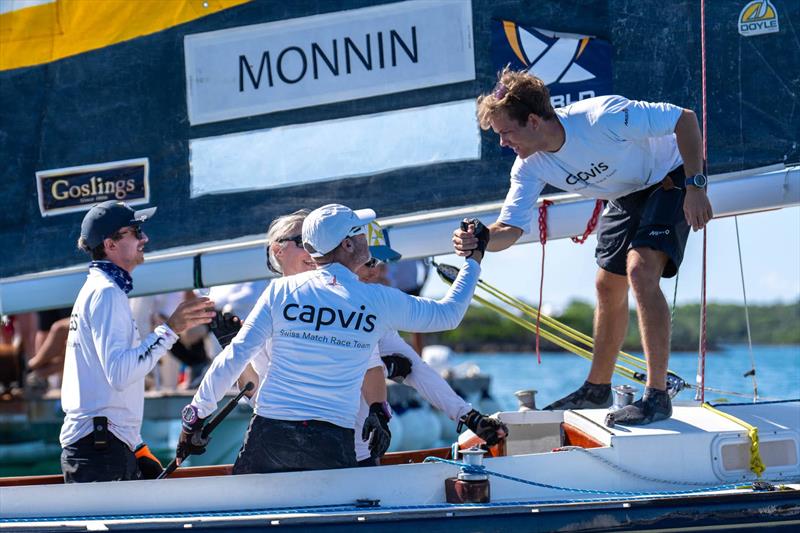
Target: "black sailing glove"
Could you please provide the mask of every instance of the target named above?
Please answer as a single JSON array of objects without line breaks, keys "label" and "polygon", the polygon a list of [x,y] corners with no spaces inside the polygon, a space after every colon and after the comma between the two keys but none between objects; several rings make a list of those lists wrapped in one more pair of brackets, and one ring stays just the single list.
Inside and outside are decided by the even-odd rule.
[{"label": "black sailing glove", "polygon": [[374,459],[383,456],[389,448],[391,441],[391,433],[389,427],[389,422],[391,415],[385,402],[375,402],[370,405],[369,414],[364,422],[362,432],[362,441],[369,441],[370,456]]},{"label": "black sailing glove", "polygon": [[[460,433],[464,424],[474,433],[483,440],[490,446],[497,444],[497,443],[508,435],[508,428],[496,418],[488,417],[473,409],[461,418],[458,425],[457,430]],[[497,434],[502,431],[502,435]]]},{"label": "black sailing glove", "polygon": [[140,473],[142,479],[155,479],[163,472],[163,467],[158,459],[150,450],[146,443],[142,442],[136,447],[134,451]]},{"label": "black sailing glove", "polygon": [[[465,218],[461,223],[461,228],[463,231],[467,231],[470,224],[474,225],[473,235],[478,239],[477,250],[484,254],[490,239],[490,231],[481,221],[475,218]],[[469,254],[469,258],[473,253]]]},{"label": "black sailing glove", "polygon": [[182,430],[180,435],[176,452],[176,458],[183,459],[191,455],[201,455],[206,452],[206,447],[210,441],[210,437],[203,437],[202,431],[205,419],[198,416],[197,409],[190,404],[183,408],[181,415],[182,419]]},{"label": "black sailing glove", "polygon": [[215,316],[209,324],[210,329],[217,339],[221,347],[224,348],[229,344],[241,328],[241,321],[238,316],[231,313],[224,313],[217,311]]},{"label": "black sailing glove", "polygon": [[412,370],[412,363],[410,359],[398,353],[394,353],[386,356],[380,356],[387,370],[387,378],[400,383],[407,377]]}]

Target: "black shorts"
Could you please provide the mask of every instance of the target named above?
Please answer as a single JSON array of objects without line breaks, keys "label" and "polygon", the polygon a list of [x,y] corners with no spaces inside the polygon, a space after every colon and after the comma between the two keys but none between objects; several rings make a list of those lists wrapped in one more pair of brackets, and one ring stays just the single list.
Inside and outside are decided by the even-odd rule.
[{"label": "black shorts", "polygon": [[607,202],[606,208],[598,223],[597,234],[598,243],[595,254],[598,266],[608,272],[625,276],[628,250],[632,248],[648,248],[663,252],[669,257],[661,276],[668,278],[675,276],[682,261],[690,228],[685,218],[683,207],[685,187],[681,187],[685,180],[683,165],[668,174],[676,186],[666,190],[660,182],[645,189]]},{"label": "black shorts", "polygon": [[232,474],[264,473],[330,469],[355,467],[357,464],[354,447],[354,430],[341,427],[327,422],[314,420],[294,421],[271,419],[259,416],[254,416],[247,431],[243,445],[233,467]]}]

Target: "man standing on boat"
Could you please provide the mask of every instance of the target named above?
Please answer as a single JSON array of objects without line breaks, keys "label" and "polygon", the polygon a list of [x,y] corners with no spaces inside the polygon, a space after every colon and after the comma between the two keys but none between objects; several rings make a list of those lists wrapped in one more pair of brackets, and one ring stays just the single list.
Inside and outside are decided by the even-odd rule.
[{"label": "man standing on boat", "polygon": [[[359,466],[377,466],[386,449],[376,450],[375,436],[363,430],[365,420],[374,413],[379,418],[379,422],[388,426],[389,409],[380,410],[380,403],[376,407],[375,402],[386,400],[385,378],[401,381],[417,390],[426,400],[445,413],[453,420],[468,427],[491,446],[507,435],[507,428],[498,420],[481,414],[459,396],[439,374],[422,360],[412,347],[402,339],[396,330],[386,331],[378,342],[377,349],[372,354],[362,389],[362,399],[356,419],[355,434],[355,447],[356,459]],[[271,270],[284,276],[295,275],[315,269],[317,265],[298,239],[301,235],[302,224],[309,211],[300,211],[274,219],[266,235],[268,264]],[[369,229],[370,241],[370,250],[372,258],[355,272],[364,283],[376,283],[374,274],[382,261],[397,260],[401,255],[389,247],[378,222],[372,222]],[[269,371],[271,350],[267,347],[252,359],[238,381],[241,389],[247,382],[262,383]],[[234,473],[247,473],[248,469],[238,459],[233,469]],[[382,386],[382,398],[370,397],[369,394],[378,389],[373,382],[377,380]],[[262,442],[265,447],[270,444],[250,432],[247,438]]]},{"label": "man standing on boat", "polygon": [[[491,237],[487,250],[500,251],[512,246],[525,232],[530,232],[538,198],[546,183],[561,189],[608,202],[597,227],[597,306],[595,315],[593,364],[586,382],[576,391],[544,409],[604,408],[611,405],[611,376],[628,326],[628,290],[631,286],[636,298],[642,342],[648,365],[646,389],[642,398],[615,414],[615,421],[622,424],[644,424],[671,417],[672,408],[666,385],[670,332],[669,308],[659,285],[660,277],[674,277],[681,263],[690,226],[697,232],[713,217],[705,189],[707,181],[703,174],[702,137],[694,112],[670,104],[635,101],[619,96],[592,97],[554,111],[545,82],[531,74],[504,69],[493,91],[478,98],[478,117],[482,129],[491,129],[500,136],[500,145],[511,148],[518,155],[511,171],[511,186],[497,221],[488,228]],[[453,239],[458,255],[464,255],[476,247],[476,236],[456,230]]]},{"label": "man standing on boat", "polygon": [[144,378],[177,340],[180,333],[197,325],[209,323],[215,314],[205,309],[214,303],[205,298],[182,302],[168,320],[141,341],[126,297],[133,287],[131,272],[144,261],[143,251],[148,239],[140,225],[155,214],[156,208],[135,211],[123,202],[108,201],[93,207],[83,219],[78,247],[91,256],[89,273],[72,309],[65,358],[61,402],[66,415],[60,436],[62,448],[61,464],[65,483],[138,479],[141,475],[134,449],[142,443],[141,429],[144,400]]},{"label": "man standing on boat", "polygon": [[206,448],[201,433],[204,422],[250,361],[268,341],[271,345],[271,361],[267,377],[261,384],[248,434],[259,434],[260,440],[246,438],[238,460],[247,464],[250,472],[258,473],[351,467],[357,466],[353,443],[362,382],[370,356],[381,336],[388,330],[437,331],[457,327],[467,309],[479,276],[484,240],[479,245],[444,298],[438,301],[410,296],[389,287],[365,284],[358,280],[355,271],[370,259],[365,226],[375,219],[375,212],[369,209],[354,211],[342,205],[329,204],[311,212],[302,225],[302,243],[317,265],[317,269],[272,281],[232,342],[213,362],[191,403],[182,412],[183,430],[176,455],[179,459]]}]

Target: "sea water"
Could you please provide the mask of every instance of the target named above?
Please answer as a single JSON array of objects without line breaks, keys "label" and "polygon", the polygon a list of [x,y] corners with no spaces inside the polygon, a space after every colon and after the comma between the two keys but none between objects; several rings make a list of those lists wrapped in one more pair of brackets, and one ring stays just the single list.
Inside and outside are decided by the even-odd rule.
[{"label": "sea water", "polygon": [[[573,391],[584,382],[590,367],[590,362],[573,354],[564,352],[542,352],[542,363],[538,364],[535,353],[473,354],[461,354],[450,359],[452,364],[471,363],[478,365],[483,373],[492,376],[491,394],[504,410],[515,410],[518,404],[513,392],[532,388],[538,391],[536,395],[536,407],[541,408]],[[759,397],[764,400],[800,398],[800,346],[753,346],[752,356],[755,366]],[[742,396],[706,391],[705,401],[747,402],[753,399],[753,378],[744,375],[752,368],[750,350],[746,345],[732,345],[706,354],[705,375],[705,387],[738,393]],[[669,368],[687,382],[694,384],[698,370],[698,352],[676,352],[670,355]],[[629,384],[638,388],[637,397],[641,395],[643,387],[615,374],[613,384]],[[695,396],[695,390],[683,390],[677,397],[677,401],[692,401]]]}]

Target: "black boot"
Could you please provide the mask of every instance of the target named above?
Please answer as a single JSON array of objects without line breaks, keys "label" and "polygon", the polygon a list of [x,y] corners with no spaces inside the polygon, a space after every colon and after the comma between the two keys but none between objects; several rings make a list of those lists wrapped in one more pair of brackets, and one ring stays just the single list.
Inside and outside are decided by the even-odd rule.
[{"label": "black boot", "polygon": [[614,412],[607,415],[605,422],[608,427],[614,427],[615,424],[630,425],[646,425],[656,421],[663,420],[671,417],[672,412],[671,401],[668,392],[648,387],[641,399]]},{"label": "black boot", "polygon": [[586,381],[579,389],[563,398],[552,403],[544,408],[544,410],[592,409],[605,408],[610,407],[612,403],[611,388],[611,384],[594,384]]}]

